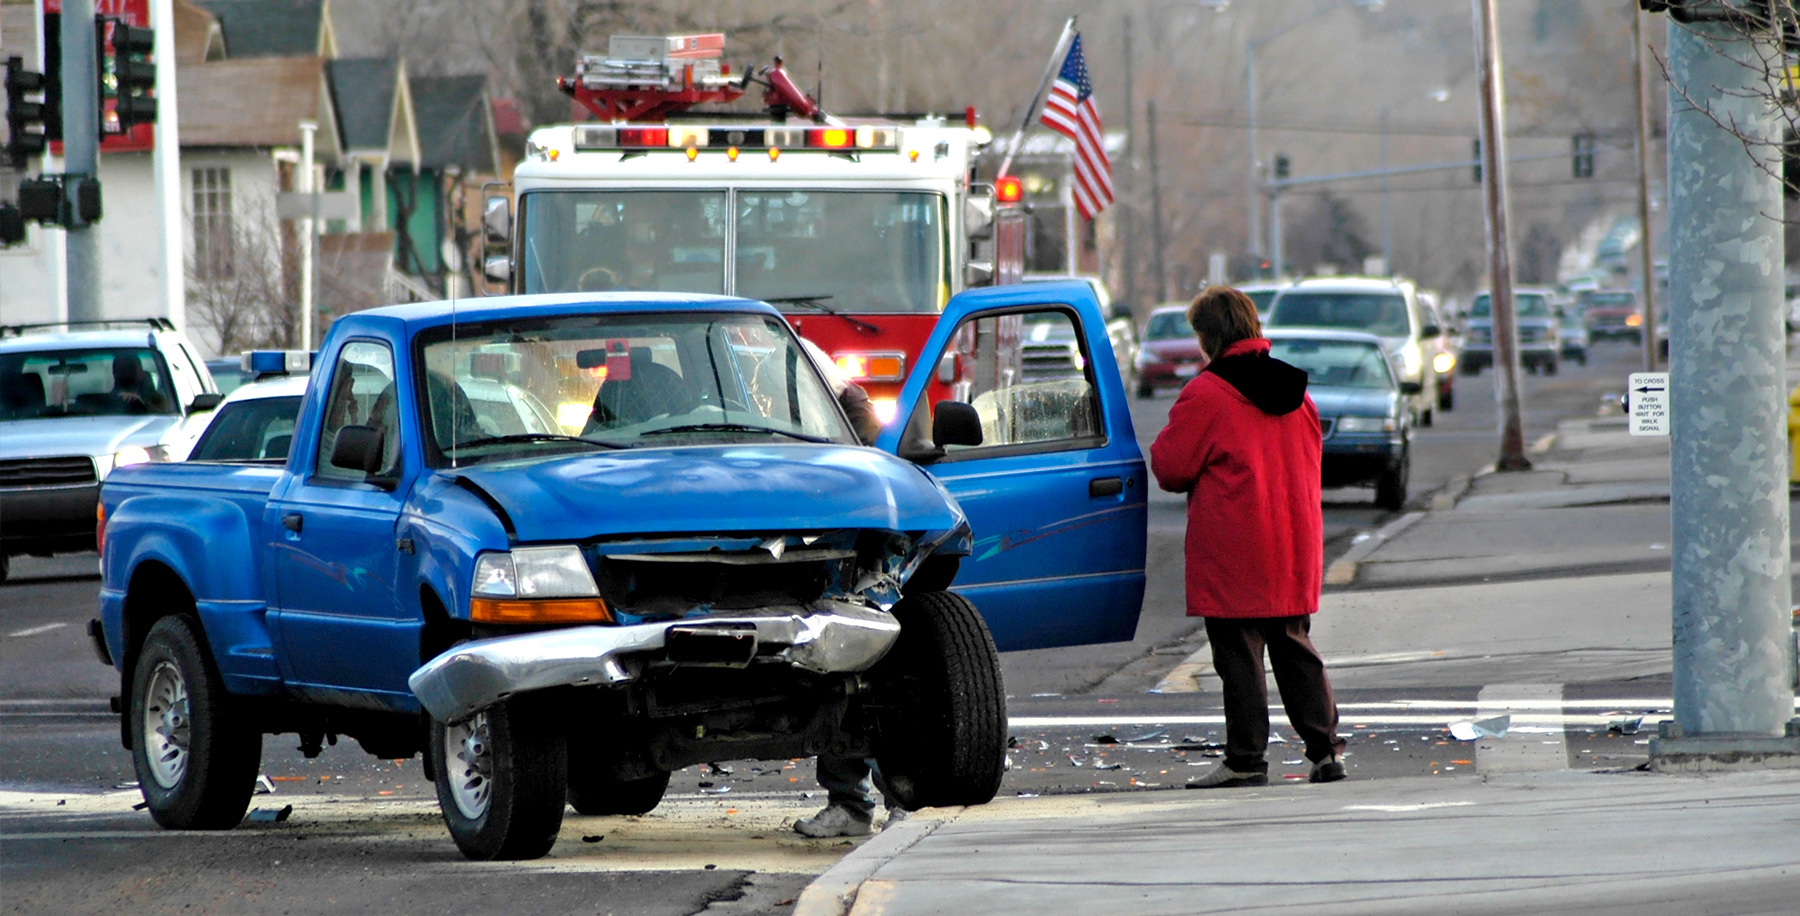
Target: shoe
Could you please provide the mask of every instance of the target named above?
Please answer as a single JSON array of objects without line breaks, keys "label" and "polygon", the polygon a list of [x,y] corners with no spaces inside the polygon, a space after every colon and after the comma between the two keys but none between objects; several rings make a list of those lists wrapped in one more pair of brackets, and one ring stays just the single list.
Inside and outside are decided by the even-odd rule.
[{"label": "shoe", "polygon": [[797,820],[794,825],[794,830],[801,835],[814,838],[847,837],[868,836],[872,831],[871,818],[858,816],[849,809],[840,805],[831,805],[809,818]]},{"label": "shoe", "polygon": [[1186,789],[1226,788],[1264,786],[1268,784],[1267,772],[1240,772],[1232,770],[1221,763],[1195,779],[1186,782]]},{"label": "shoe", "polygon": [[1335,754],[1314,763],[1307,780],[1312,783],[1328,783],[1345,779],[1347,775],[1341,754]]},{"label": "shoe", "polygon": [[891,825],[905,820],[909,817],[911,813],[907,808],[889,808],[887,814],[887,824]]}]

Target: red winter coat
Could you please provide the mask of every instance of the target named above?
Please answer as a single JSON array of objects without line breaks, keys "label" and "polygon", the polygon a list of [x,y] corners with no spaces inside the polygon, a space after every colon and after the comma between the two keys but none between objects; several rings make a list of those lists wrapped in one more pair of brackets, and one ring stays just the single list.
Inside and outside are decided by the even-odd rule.
[{"label": "red winter coat", "polygon": [[1318,610],[1322,573],[1321,437],[1318,411],[1305,393],[1306,373],[1269,356],[1270,341],[1259,338],[1233,344],[1182,390],[1151,450],[1151,468],[1163,490],[1188,494],[1185,549],[1187,613],[1190,617],[1261,618],[1309,614]]}]

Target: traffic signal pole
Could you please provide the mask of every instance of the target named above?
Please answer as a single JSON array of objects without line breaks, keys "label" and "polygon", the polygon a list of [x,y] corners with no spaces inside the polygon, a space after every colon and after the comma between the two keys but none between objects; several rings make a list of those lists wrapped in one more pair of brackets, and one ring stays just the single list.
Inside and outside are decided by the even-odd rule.
[{"label": "traffic signal pole", "polygon": [[1800,739],[1789,736],[1794,709],[1787,442],[1784,435],[1786,354],[1782,312],[1783,236],[1780,175],[1781,120],[1767,98],[1763,61],[1780,59],[1779,36],[1747,22],[1724,6],[1694,4],[1682,13],[1699,21],[1671,22],[1668,32],[1669,126],[1669,293],[1664,304],[1670,321],[1673,722],[1663,725],[1649,752],[1653,769],[1699,769],[1726,766],[1800,765]]},{"label": "traffic signal pole", "polygon": [[[63,173],[94,178],[98,173],[99,145],[99,92],[94,0],[63,0],[60,24],[63,149]],[[65,236],[65,261],[67,273],[67,319],[71,321],[100,320],[102,316],[102,265],[97,226],[90,224],[69,224]],[[77,209],[75,197],[79,183],[71,180],[65,184],[69,212]]]}]

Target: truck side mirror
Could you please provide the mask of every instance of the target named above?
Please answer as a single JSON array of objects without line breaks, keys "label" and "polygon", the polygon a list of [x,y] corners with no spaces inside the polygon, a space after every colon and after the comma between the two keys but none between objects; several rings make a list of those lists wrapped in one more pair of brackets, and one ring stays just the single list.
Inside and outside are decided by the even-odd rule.
[{"label": "truck side mirror", "polygon": [[964,229],[968,239],[983,239],[991,236],[996,204],[995,188],[990,184],[979,184],[972,187],[964,201]]},{"label": "truck side mirror", "polygon": [[512,267],[510,257],[503,255],[489,256],[483,262],[483,276],[490,284],[508,284],[511,279]]},{"label": "truck side mirror", "polygon": [[509,199],[505,196],[493,195],[485,199],[482,223],[485,243],[491,247],[505,247],[509,245],[511,234],[511,216]]},{"label": "truck side mirror", "polygon": [[939,384],[950,385],[956,381],[957,371],[957,358],[955,354],[946,352],[940,358],[936,371],[936,377]]},{"label": "truck side mirror", "polygon": [[1402,381],[1400,384],[1400,390],[1402,394],[1408,396],[1417,395],[1423,392],[1423,386],[1422,382],[1414,381]]},{"label": "truck side mirror", "polygon": [[189,414],[215,409],[223,399],[223,395],[213,392],[206,392],[197,394],[186,410]]},{"label": "truck side mirror", "polygon": [[982,444],[983,436],[979,414],[973,406],[958,401],[944,400],[936,403],[933,418],[933,440],[939,448],[951,445],[978,446]]},{"label": "truck side mirror", "polygon": [[1434,322],[1426,322],[1421,329],[1421,335],[1425,338],[1432,338],[1440,336],[1443,332],[1441,326]]},{"label": "truck side mirror", "polygon": [[381,461],[384,448],[384,431],[372,426],[348,425],[339,429],[331,455],[331,466],[373,474],[381,470]]},{"label": "truck side mirror", "polygon": [[966,262],[964,272],[965,285],[970,288],[992,285],[995,273],[994,263],[989,260],[971,260]]}]

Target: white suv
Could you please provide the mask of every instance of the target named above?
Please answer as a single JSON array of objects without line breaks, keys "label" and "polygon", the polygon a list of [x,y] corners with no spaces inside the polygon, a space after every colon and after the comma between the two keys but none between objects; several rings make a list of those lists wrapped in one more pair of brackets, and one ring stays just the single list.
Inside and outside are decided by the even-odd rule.
[{"label": "white suv", "polygon": [[1411,412],[1421,425],[1431,425],[1444,383],[1428,343],[1443,333],[1428,309],[1423,307],[1412,284],[1401,280],[1359,277],[1326,277],[1301,280],[1278,293],[1265,324],[1271,328],[1319,328],[1365,332],[1379,336],[1405,388],[1418,387],[1410,394]]}]

